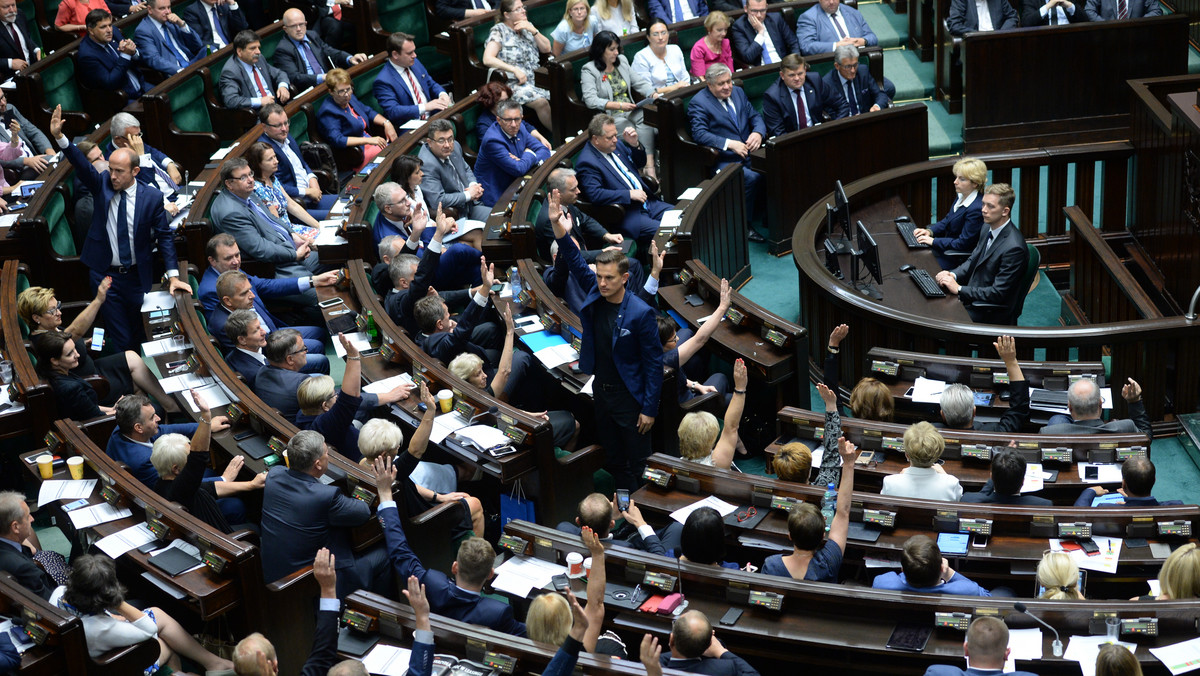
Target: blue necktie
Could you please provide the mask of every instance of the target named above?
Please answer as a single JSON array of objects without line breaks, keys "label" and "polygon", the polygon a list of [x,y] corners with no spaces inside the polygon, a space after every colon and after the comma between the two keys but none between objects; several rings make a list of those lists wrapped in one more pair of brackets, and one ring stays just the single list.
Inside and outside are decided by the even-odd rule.
[{"label": "blue necktie", "polygon": [[257,203],[250,199],[247,199],[247,204],[256,212],[270,223],[281,235],[289,243],[294,247],[295,244],[291,236],[291,232],[282,225],[271,215],[260,207]]},{"label": "blue necktie", "polygon": [[123,266],[131,266],[133,262],[130,245],[128,227],[127,212],[127,192],[123,190],[119,193],[118,200],[118,207],[116,229],[116,233],[120,263]]},{"label": "blue necktie", "polygon": [[309,74],[319,75],[325,72],[316,57],[308,41],[304,40],[299,44],[304,54]]},{"label": "blue necktie", "polygon": [[674,13],[673,22],[678,22],[683,20],[683,11],[681,3],[681,0],[673,0],[673,7]]},{"label": "blue necktie", "polygon": [[731,102],[727,99],[724,103],[736,129],[738,125],[738,120],[736,111],[733,106]]},{"label": "blue necktie", "polygon": [[179,46],[171,34],[170,26],[163,24],[162,29],[163,35],[168,47],[172,50],[177,61],[180,69],[186,66],[190,59]]},{"label": "blue necktie", "polygon": [[[141,90],[139,79],[135,76],[133,68],[129,68],[127,71],[127,78],[131,86],[129,94],[137,96]],[[122,58],[120,53],[114,44],[115,40],[109,42],[108,45],[118,61]]]},{"label": "blue necktie", "polygon": [[226,44],[228,43],[228,39],[221,24],[219,14],[215,8],[215,7],[209,9],[211,19],[214,26],[216,34],[220,39],[221,43]]}]

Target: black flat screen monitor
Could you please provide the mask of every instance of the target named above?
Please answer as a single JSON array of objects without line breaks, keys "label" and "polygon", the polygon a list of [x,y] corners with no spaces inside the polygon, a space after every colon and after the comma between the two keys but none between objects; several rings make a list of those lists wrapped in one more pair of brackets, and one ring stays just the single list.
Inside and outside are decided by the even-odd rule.
[{"label": "black flat screen monitor", "polygon": [[865,267],[867,272],[877,285],[882,285],[882,275],[879,261],[877,245],[873,237],[860,220],[857,224],[857,237],[858,250],[853,254],[852,265],[852,280],[856,289],[864,295],[878,300],[882,299],[882,295],[875,286],[868,281],[860,280],[861,267]]}]

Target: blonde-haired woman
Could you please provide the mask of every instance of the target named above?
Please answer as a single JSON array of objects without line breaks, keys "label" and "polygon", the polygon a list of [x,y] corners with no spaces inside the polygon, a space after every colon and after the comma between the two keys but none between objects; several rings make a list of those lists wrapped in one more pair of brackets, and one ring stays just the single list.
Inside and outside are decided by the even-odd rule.
[{"label": "blonde-haired woman", "polygon": [[[589,653],[607,655],[623,659],[628,659],[625,645],[615,633],[608,631],[602,633],[604,616],[604,603],[606,582],[605,551],[599,537],[590,527],[584,526],[581,531],[582,541],[588,549],[592,562],[587,579],[587,602],[582,611],[589,622],[582,641],[584,650]],[[565,597],[556,593],[547,593],[539,596],[531,603],[526,620],[527,635],[531,640],[556,646],[561,644],[573,627],[573,614],[569,603]]]},{"label": "blonde-haired woman", "polygon": [[640,30],[637,23],[632,0],[596,0],[592,7],[592,17],[595,24],[597,33],[604,30],[611,31],[622,37]]},{"label": "blonde-haired woman", "polygon": [[597,32],[596,23],[592,18],[590,9],[587,0],[568,0],[563,18],[551,33],[552,41],[552,53],[556,58],[567,52],[572,52],[588,48]]},{"label": "blonde-haired woman", "polygon": [[963,258],[954,259],[951,254],[968,254],[974,249],[983,225],[981,191],[986,181],[988,171],[985,163],[977,158],[961,158],[953,164],[954,186],[958,196],[955,203],[945,217],[926,228],[918,228],[914,232],[919,242],[930,246],[939,263],[946,269],[951,269],[959,264]]},{"label": "blonde-haired woman", "polygon": [[1164,563],[1160,572],[1161,595],[1157,598],[1161,600],[1182,600],[1200,598],[1200,551],[1195,543],[1188,543],[1173,551]]},{"label": "blonde-haired woman", "polygon": [[1050,551],[1045,553],[1037,568],[1037,578],[1039,585],[1045,589],[1039,598],[1051,600],[1084,600],[1084,596],[1078,587],[1079,575],[1079,568],[1075,562],[1068,553],[1059,551]]},{"label": "blonde-haired woman", "polygon": [[693,412],[686,415],[679,425],[678,434],[681,457],[696,463],[726,469],[731,468],[737,442],[739,425],[745,403],[748,378],[746,367],[742,358],[734,362],[734,385],[733,396],[726,410],[723,431],[719,428],[716,418],[708,412]]}]

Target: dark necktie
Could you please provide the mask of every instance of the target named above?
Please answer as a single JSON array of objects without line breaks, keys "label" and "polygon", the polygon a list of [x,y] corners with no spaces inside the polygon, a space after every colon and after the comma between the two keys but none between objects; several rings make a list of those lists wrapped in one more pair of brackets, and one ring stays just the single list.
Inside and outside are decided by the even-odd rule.
[{"label": "dark necktie", "polygon": [[829,15],[834,25],[838,35],[839,39],[845,39],[847,35],[840,22],[836,13],[834,13]]},{"label": "dark necktie", "polygon": [[735,128],[736,129],[738,125],[738,120],[736,111],[733,106],[731,102],[727,99],[724,103],[728,113],[732,120]]},{"label": "dark necktie", "polygon": [[798,129],[804,129],[808,127],[810,123],[800,98],[803,94],[801,89],[792,90],[794,101],[794,105],[797,111]]},{"label": "dark necktie", "polygon": [[1118,10],[1118,17],[1116,18],[1123,20],[1129,18],[1129,13],[1127,0],[1118,0],[1117,4]]},{"label": "dark necktie", "polygon": [[162,27],[162,33],[169,49],[177,60],[180,70],[187,65],[189,61],[189,57],[185,54],[171,34],[171,27],[165,24]]},{"label": "dark necktie", "polygon": [[115,231],[117,239],[119,259],[122,266],[131,266],[133,262],[131,251],[128,231],[127,216],[127,192],[123,189],[118,196],[118,202],[117,221]]},{"label": "dark necktie", "polygon": [[300,44],[303,53],[307,62],[310,73],[318,75],[324,73],[324,70],[314,53],[308,40],[304,40]]},{"label": "dark necktie", "polygon": [[[29,56],[25,49],[16,29],[15,24],[6,22],[5,25],[12,40],[15,46],[17,46],[24,56],[28,57]],[[29,61],[30,59],[26,58],[25,60]]]},{"label": "dark necktie", "polygon": [[858,104],[858,98],[854,90],[853,81],[846,81],[844,85],[845,87],[845,92],[850,108],[850,115],[858,115],[860,111]]},{"label": "dark necktie", "polygon": [[218,13],[215,7],[210,7],[209,10],[210,21],[214,29],[214,36],[217,40],[213,40],[221,45],[225,45],[228,41],[220,22]]},{"label": "dark necktie", "polygon": [[1048,21],[1049,25],[1057,25],[1058,21],[1058,16],[1057,7],[1053,7],[1048,12]]},{"label": "dark necktie", "polygon": [[253,212],[255,212],[272,225],[283,238],[295,248],[295,244],[291,237],[291,233],[270,214],[261,208],[256,202],[251,199],[247,199],[246,202]]}]

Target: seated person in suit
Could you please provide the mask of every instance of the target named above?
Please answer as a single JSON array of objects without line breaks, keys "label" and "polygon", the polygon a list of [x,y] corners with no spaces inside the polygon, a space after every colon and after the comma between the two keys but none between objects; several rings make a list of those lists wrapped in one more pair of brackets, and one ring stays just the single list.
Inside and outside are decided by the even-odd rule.
[{"label": "seated person in suit", "polygon": [[475,170],[476,176],[484,188],[482,202],[494,204],[515,180],[549,158],[551,153],[550,148],[535,138],[522,127],[523,111],[520,103],[512,99],[505,99],[496,104],[497,121],[481,139]]},{"label": "seated person in suit", "polygon": [[283,13],[283,27],[286,37],[278,42],[273,57],[274,64],[287,75],[290,82],[299,90],[304,90],[324,82],[328,70],[332,67],[348,68],[366,60],[365,53],[351,54],[328,45],[317,35],[307,33],[307,21],[303,12],[293,6]]},{"label": "seated person in suit", "polygon": [[[507,84],[496,81],[487,83],[479,89],[478,98],[478,114],[475,125],[475,141],[477,145],[481,144],[488,130],[496,123],[497,116],[496,108],[500,101],[506,100],[512,96],[512,91]],[[529,134],[548,148],[552,148],[551,142],[527,121],[522,121],[521,130]]]},{"label": "seated person in suit", "polygon": [[[420,257],[406,252],[417,252],[415,241],[419,242],[427,221],[423,218],[413,221],[413,232],[405,244],[404,253],[394,257],[389,265],[391,289],[384,299],[385,308],[391,318],[411,336],[419,332],[413,309],[416,302],[427,295],[433,285],[443,254],[443,238],[455,225],[454,220],[444,215],[435,226],[435,233],[427,246],[419,251]],[[447,303],[461,305],[470,302],[470,292],[465,290],[449,290],[438,292]],[[493,335],[496,328],[493,323],[485,323],[493,337],[479,336],[479,342],[493,342],[499,339]]]},{"label": "seated person in suit", "polygon": [[663,17],[670,25],[691,19],[708,15],[710,10],[706,0],[649,0],[648,7],[648,17]]},{"label": "seated person in suit", "polygon": [[200,35],[202,42],[214,51],[227,45],[238,33],[249,28],[246,16],[236,2],[229,0],[198,0],[184,7],[182,16],[193,31]]},{"label": "seated person in suit", "polygon": [[1025,477],[1027,464],[1024,458],[1016,451],[1005,449],[995,453],[991,460],[991,477],[978,492],[964,493],[959,501],[966,503],[977,503],[1046,506],[1052,505],[1052,501],[1048,499],[1020,493]]},{"label": "seated person in suit", "polygon": [[[553,241],[549,244],[551,265],[544,267],[542,277],[549,290],[564,301],[572,311],[578,313],[586,299],[587,293],[570,273],[568,256],[558,257],[558,241]],[[657,293],[661,271],[661,257],[657,253],[656,245],[651,241],[650,258],[652,265],[651,275],[646,275],[644,266],[635,259],[626,257],[629,275],[624,287],[649,305],[653,305]],[[564,200],[563,214],[571,213],[571,227],[567,230],[577,247],[585,246],[575,234],[575,223],[588,227],[588,221],[600,228],[598,223],[572,205],[567,207]],[[595,262],[606,250],[619,251],[614,245],[601,250],[580,251],[590,256],[589,269],[594,271]],[[543,221],[544,208],[538,219],[538,223],[548,222],[548,218]],[[578,190],[573,188],[577,196]],[[564,198],[568,195],[562,192]]]},{"label": "seated person in suit", "polygon": [[969,665],[967,669],[949,665],[932,665],[925,671],[925,676],[982,676],[986,674],[995,674],[999,676],[1035,676],[1029,672],[1017,671],[1009,672],[1003,671],[1010,652],[1008,627],[1002,619],[988,616],[980,616],[973,620],[969,626],[963,646],[963,651]]},{"label": "seated person in suit", "polygon": [[990,185],[985,191],[981,211],[987,229],[982,231],[979,240],[970,256],[953,270],[942,270],[934,278],[947,292],[958,296],[965,306],[973,321],[981,323],[1016,325],[1020,308],[1028,289],[1019,288],[1023,282],[1028,261],[1028,250],[1022,234],[1009,217],[1015,198],[1012,188],[1005,183]]},{"label": "seated person in suit", "polygon": [[42,547],[32,526],[33,517],[23,494],[13,491],[2,491],[0,495],[0,569],[12,576],[17,583],[48,601],[58,584],[36,560]]},{"label": "seated person in suit", "polygon": [[436,16],[446,22],[456,22],[466,18],[484,15],[493,15],[498,3],[491,0],[436,0],[434,11]]},{"label": "seated person in suit", "polygon": [[764,242],[764,238],[749,225],[762,211],[759,197],[760,173],[750,168],[750,154],[761,146],[767,130],[762,119],[742,89],[733,85],[731,69],[722,64],[713,64],[705,74],[707,86],[693,97],[688,106],[688,113],[691,135],[697,144],[718,150],[717,171],[733,163],[741,163],[744,167],[748,239],[753,242]]},{"label": "seated person in suit", "polygon": [[17,7],[17,0],[2,0],[0,4],[0,22],[5,24],[4,30],[0,32],[0,77],[7,79],[12,78],[17,73],[23,71],[41,58],[41,50],[34,38],[37,35],[35,25],[25,13]]},{"label": "seated person in suit", "polygon": [[819,508],[811,502],[805,502],[792,508],[788,517],[788,531],[795,550],[789,555],[773,555],[766,558],[761,573],[798,579],[836,583],[848,536],[850,511],[854,484],[853,478],[858,449],[843,437],[837,440],[839,454],[842,460],[842,469],[834,517],[828,526],[828,538],[825,537],[826,522]]},{"label": "seated person in suit", "polygon": [[670,653],[660,657],[661,666],[682,671],[701,674],[725,674],[741,676],[758,676],[759,672],[737,655],[727,650],[716,636],[709,619],[704,613],[698,610],[691,610],[684,613],[673,623],[669,641]]},{"label": "seated person in suit", "polygon": [[272,216],[278,221],[303,236],[315,236],[321,226],[317,219],[302,205],[287,193],[278,173],[282,160],[270,143],[256,140],[245,152],[245,157],[255,178],[254,195],[265,205]]},{"label": "seated person in suit", "polygon": [[858,10],[841,4],[840,0],[821,0],[818,4],[811,7],[798,17],[795,30],[801,53],[806,56],[832,52],[840,43],[862,47],[878,45],[878,39]]},{"label": "seated person in suit", "polygon": [[304,159],[299,145],[294,138],[289,135],[290,121],[282,106],[275,102],[262,107],[259,112],[259,121],[263,124],[264,132],[258,140],[269,144],[275,152],[278,159],[277,179],[288,196],[300,203],[314,218],[320,220],[325,218],[337,199],[337,194],[323,194],[316,176]]},{"label": "seated person in suit", "polygon": [[640,72],[632,70],[626,56],[621,53],[621,38],[613,31],[600,31],[589,46],[589,59],[583,66],[580,76],[580,84],[583,102],[587,108],[598,111],[616,121],[618,132],[624,133],[632,127],[636,132],[635,139],[640,140],[645,158],[637,166],[651,177],[656,177],[655,152],[656,128],[645,123],[642,111],[637,105],[638,100],[653,94],[653,88]]},{"label": "seated person in suit", "polygon": [[1036,577],[1038,585],[1046,589],[1037,598],[1049,600],[1084,600],[1085,598],[1079,587],[1080,570],[1070,554],[1064,551],[1046,551],[1037,567]]},{"label": "seated person in suit", "polygon": [[93,9],[86,14],[87,35],[80,42],[76,60],[76,79],[81,86],[88,89],[103,91],[124,91],[131,103],[149,90],[150,86],[138,71],[137,65],[144,62],[143,56],[138,50],[137,44],[132,39],[126,39],[118,28],[114,27],[112,15],[106,9]]},{"label": "seated person in suit", "polygon": [[[336,282],[337,271],[330,271],[325,273],[298,278],[284,277],[265,279],[246,274],[257,296],[264,306],[268,298],[274,298],[271,308],[276,315],[289,319],[302,317],[312,324],[323,324],[324,320],[316,303],[314,288],[322,286],[331,286]],[[200,280],[199,287],[201,302],[206,314],[213,314],[221,304],[217,289],[217,282],[221,274],[231,271],[240,271],[241,253],[236,239],[228,233],[220,232],[211,237],[206,244],[207,267]],[[219,331],[210,326],[210,331]],[[325,335],[318,339],[324,342]]]},{"label": "seated person in suit", "polygon": [[261,58],[261,40],[256,32],[249,30],[242,30],[234,36],[235,58],[227,59],[220,76],[219,85],[223,106],[232,109],[258,109],[273,102],[286,103],[291,97],[290,82],[286,74]]},{"label": "seated person in suit", "polygon": [[1142,400],[1141,386],[1131,378],[1127,378],[1127,382],[1122,388],[1121,394],[1128,407],[1130,419],[1116,419],[1106,422],[1101,418],[1103,411],[1102,397],[1099,386],[1091,378],[1083,378],[1072,384],[1068,391],[1068,415],[1056,414],[1051,417],[1048,424],[1039,431],[1043,434],[1124,434],[1140,432],[1152,438],[1152,428]]},{"label": "seated person in suit", "polygon": [[[6,118],[11,118],[8,127],[0,126],[0,143],[7,144],[10,149],[16,143],[16,152],[6,149],[0,155],[0,166],[7,170],[19,179],[33,180],[50,166],[49,162],[56,153],[48,138],[12,104],[8,102],[4,92],[0,90],[0,115]],[[16,187],[3,180],[3,195],[11,195]],[[81,183],[76,188],[83,188]]]},{"label": "seated person in suit", "polygon": [[55,331],[35,334],[31,337],[33,350],[37,360],[36,368],[39,375],[50,384],[57,402],[59,416],[81,421],[112,414],[112,406],[100,406],[97,392],[76,370],[80,363],[81,355],[75,340],[66,332]]},{"label": "seated person in suit", "polygon": [[[573,522],[562,522],[557,525],[557,530],[578,535],[582,529],[590,529],[600,540],[667,557],[668,550],[678,550],[682,525],[674,520],[660,532],[656,532],[642,517],[640,510],[631,498],[626,511],[620,511],[615,494],[611,499],[599,493],[591,493],[578,504],[578,515]],[[625,520],[618,532],[612,531],[616,524],[614,514]]]},{"label": "seated person in suit", "polygon": [[203,45],[200,36],[189,28],[183,19],[172,11],[170,0],[150,0],[147,4],[147,16],[138,25],[134,33],[145,64],[150,68],[168,77],[181,71],[202,51]]},{"label": "seated person in suit", "polygon": [[733,373],[734,385],[732,400],[725,410],[724,425],[719,426],[715,417],[706,411],[693,411],[684,416],[678,428],[680,456],[695,463],[725,469],[732,468],[734,453],[738,443],[738,429],[744,406],[748,376],[744,362],[741,358],[734,361]]},{"label": "seated person in suit", "polygon": [[874,112],[887,107],[889,103],[887,96],[882,92],[865,64],[860,64],[858,49],[852,45],[839,45],[834,51],[834,69],[824,76],[827,87],[845,101],[849,117],[866,112]]},{"label": "seated person in suit", "polygon": [[384,458],[378,458],[375,462],[376,484],[380,501],[377,511],[384,533],[389,557],[396,575],[405,580],[414,574],[425,586],[431,610],[452,619],[485,626],[494,630],[519,636],[526,636],[526,625],[516,620],[510,605],[479,595],[483,585],[493,574],[494,550],[487,541],[477,536],[463,541],[451,569],[452,580],[440,571],[426,569],[408,544],[393,496],[392,487],[398,475],[398,464]]},{"label": "seated person in suit", "polygon": [[[975,393],[963,383],[952,383],[947,385],[940,398],[941,416],[945,427],[951,429],[1020,433],[1029,419],[1029,386],[1024,377],[1016,357],[1015,340],[1010,336],[1000,336],[994,345],[1005,363],[1009,381],[1010,400],[1009,407],[997,422],[980,422],[975,419]],[[944,425],[935,423],[939,428]]]},{"label": "seated person in suit", "polygon": [[[391,179],[404,188],[404,197],[408,202],[409,211],[415,217],[419,214],[436,214],[441,207],[443,216],[454,218],[457,225],[446,237],[446,241],[470,246],[474,250],[468,263],[460,270],[443,269],[439,271],[438,285],[447,288],[460,288],[477,282],[478,258],[482,251],[484,238],[483,223],[478,221],[472,221],[464,215],[460,215],[444,209],[439,203],[431,202],[421,188],[424,178],[423,162],[413,154],[395,158],[391,168]],[[421,236],[422,242],[427,242],[432,238],[433,230],[426,229]],[[462,273],[456,277],[455,272]]]},{"label": "seated person in suit", "polygon": [[224,330],[227,338],[235,347],[226,351],[225,358],[230,367],[241,374],[247,383],[252,385],[258,372],[268,364],[262,349],[266,346],[267,331],[263,326],[258,314],[252,308],[232,311],[226,320]]},{"label": "seated person in suit", "polygon": [[576,175],[583,197],[595,205],[614,204],[623,207],[624,215],[620,228],[625,236],[635,240],[644,257],[661,223],[662,215],[671,208],[669,204],[651,196],[645,180],[638,174],[638,168],[646,164],[646,150],[641,147],[637,130],[627,125],[623,134],[619,137],[616,119],[603,113],[594,116],[588,126],[589,143],[583,147],[575,162]]},{"label": "seated person in suit", "polygon": [[808,77],[806,60],[798,54],[792,53],[784,57],[781,63],[779,80],[768,88],[763,97],[763,116],[768,136],[773,137],[817,125],[822,122],[848,116],[848,109],[844,97],[839,97],[819,74]]},{"label": "seated person in suit", "polygon": [[731,31],[731,37],[734,56],[739,62],[752,66],[765,65],[779,62],[788,54],[798,54],[800,50],[794,31],[789,28],[781,13],[767,13],[767,0],[744,0],[745,14],[734,22]]},{"label": "seated person in suit", "polygon": [[1183,504],[1177,500],[1160,501],[1152,495],[1156,477],[1155,465],[1145,456],[1137,456],[1127,459],[1121,466],[1122,486],[1115,493],[1120,494],[1110,499],[1102,500],[1097,503],[1093,502],[1096,498],[1114,493],[1098,485],[1085,489],[1074,504],[1076,506],[1127,506],[1134,507]]},{"label": "seated person in suit", "polygon": [[158,189],[163,195],[163,207],[172,218],[179,213],[179,208],[175,202],[176,195],[185,182],[181,169],[171,158],[161,151],[144,142],[140,121],[131,114],[122,112],[115,115],[110,122],[111,142],[106,150],[109,155],[116,148],[129,148],[138,156],[140,170],[135,176],[138,181]]},{"label": "seated person in suit", "polygon": [[460,353],[468,351],[486,360],[489,364],[495,364],[499,361],[498,341],[494,340],[484,345],[475,344],[471,340],[474,326],[483,320],[488,307],[490,290],[494,280],[493,268],[484,259],[481,263],[482,284],[474,289],[469,303],[457,321],[451,319],[446,303],[439,295],[429,295],[419,299],[414,306],[413,311],[420,333],[417,341],[425,352],[447,364]]},{"label": "seated person in suit", "polygon": [[931,500],[958,501],[962,495],[962,488],[957,478],[946,473],[938,462],[945,448],[945,441],[941,434],[929,422],[919,422],[910,426],[904,433],[904,452],[909,464],[902,472],[884,477],[881,495],[904,497],[916,497]]},{"label": "seated person in suit", "polygon": [[[337,562],[335,555],[327,547],[317,550],[313,566],[313,575],[320,589],[316,626],[310,655],[299,672],[300,676],[324,676],[330,673],[337,659],[338,625],[341,607],[338,595]],[[277,676],[280,670],[275,648],[267,638],[260,633],[255,632],[242,639],[235,647],[232,655],[235,673],[241,676]],[[413,664],[423,663],[418,660],[432,661],[433,634],[429,630],[427,606],[417,611],[418,616],[413,651]],[[413,601],[409,597],[415,610],[420,602]]]},{"label": "seated person in suit", "polygon": [[355,552],[350,541],[350,529],[371,521],[370,507],[364,502],[347,496],[338,488],[320,481],[330,461],[329,450],[323,437],[315,431],[301,430],[293,436],[286,447],[290,466],[277,465],[269,470],[262,503],[261,546],[264,580],[277,580],[307,565],[321,548],[330,549],[337,574],[337,594],[340,598],[360,588],[388,596],[394,594],[386,549],[377,545],[360,553]]},{"label": "seated person in suit", "polygon": [[1158,0],[1088,0],[1085,4],[1085,11],[1089,21],[1101,21],[1120,20],[1162,15],[1162,8]]},{"label": "seated person in suit", "polygon": [[391,282],[389,270],[391,261],[405,252],[406,239],[398,235],[387,235],[378,241],[377,250],[380,262],[375,264],[372,268],[370,276],[372,287],[379,296],[386,297],[393,287]]},{"label": "seated person in suit", "polygon": [[[298,331],[304,339],[305,347],[309,354],[307,359],[310,373],[329,373],[328,361],[324,354],[329,335],[325,328],[312,326],[286,327],[273,317],[260,300],[259,295],[283,295],[296,289],[292,279],[267,280],[259,278],[251,278],[240,270],[228,270],[218,277],[215,291],[221,302],[208,315],[208,328],[226,351],[233,349],[234,345],[224,333],[224,325],[232,311],[242,309],[255,311],[267,332],[273,332],[280,328],[292,328]],[[332,271],[322,276],[337,275]]]},{"label": "seated person in suit", "polygon": [[978,4],[975,0],[952,0],[949,14],[945,24],[952,35],[960,36],[968,32],[1002,30],[1018,28],[1018,18],[1017,11],[1008,0],[984,0],[988,12],[980,14]]},{"label": "seated person in suit", "polygon": [[1089,19],[1085,11],[1081,11],[1074,2],[1066,0],[1023,0],[1020,21],[1021,27],[1064,25],[1071,23],[1085,22]]},{"label": "seated person in suit", "polygon": [[451,105],[451,98],[444,88],[433,79],[416,57],[417,47],[413,36],[400,32],[394,32],[389,36],[387,44],[388,58],[372,85],[372,90],[384,116],[398,127],[413,119],[425,120]]},{"label": "seated person in suit", "polygon": [[487,221],[493,206],[483,202],[484,188],[477,180],[470,166],[465,160],[461,146],[455,139],[455,127],[451,121],[438,119],[429,123],[429,132],[425,142],[420,149],[418,156],[422,163],[423,175],[420,188],[429,212],[435,212],[439,204],[448,211],[453,208],[458,218],[468,218],[479,221]]},{"label": "seated person in suit", "polygon": [[993,594],[949,567],[936,542],[926,535],[914,535],[904,542],[901,560],[902,573],[889,572],[876,576],[872,584],[873,588],[929,594],[943,594],[989,597]]},{"label": "seated person in suit", "polygon": [[296,417],[296,426],[301,429],[310,429],[321,433],[332,448],[354,462],[362,459],[359,450],[359,431],[353,422],[362,399],[360,395],[362,386],[361,356],[357,348],[342,334],[337,334],[346,355],[346,365],[340,390],[335,387],[334,379],[327,375],[319,375],[303,380],[297,389],[296,395],[300,411]]},{"label": "seated person in suit", "polygon": [[955,162],[953,169],[954,185],[957,195],[956,201],[950,212],[939,221],[926,228],[918,228],[913,231],[919,242],[930,246],[943,269],[951,269],[961,261],[961,256],[969,255],[978,242],[978,236],[983,224],[981,190],[986,181],[987,167],[982,161],[975,158],[963,158]]},{"label": "seated person in suit", "polygon": [[[345,70],[338,68],[327,73],[324,84],[330,95],[322,104],[316,117],[320,134],[334,149],[361,148],[363,153],[363,162],[356,168],[360,170],[375,158],[384,147],[398,138],[397,132],[391,121],[359,101],[354,94],[352,79]],[[383,136],[371,135],[371,124],[379,126],[383,132]]]},{"label": "seated person in suit", "polygon": [[[677,330],[678,325],[672,317],[660,315],[657,320],[659,336],[662,342],[664,365],[679,372],[681,363],[688,372],[676,378],[680,404],[699,395],[717,392],[724,400],[727,407],[731,399],[729,378],[722,372],[713,373],[702,384],[691,378],[701,378],[705,369],[697,361],[692,362],[720,324],[731,303],[731,290],[727,280],[722,279],[718,304],[716,308],[694,333],[688,328]],[[738,452],[743,455],[746,450],[738,438]],[[693,365],[701,367],[692,372]]]},{"label": "seated person in suit", "polygon": [[94,659],[111,650],[146,641],[158,641],[160,653],[155,665],[179,671],[182,667],[181,658],[186,658],[201,665],[205,670],[231,670],[234,663],[208,651],[185,629],[161,608],[153,607],[140,611],[125,600],[125,590],[118,580],[115,561],[105,555],[84,555],[74,559],[65,589],[51,601],[81,618],[89,654]]},{"label": "seated person in suit", "polygon": [[[547,179],[546,186],[547,193],[558,189],[564,211],[575,224],[570,233],[576,240],[584,260],[590,264],[601,251],[610,247],[619,245],[625,240],[621,233],[610,233],[597,221],[581,211],[575,205],[580,194],[579,182],[576,170],[561,167],[553,170]],[[543,206],[539,213],[535,223],[535,235],[539,257],[547,260],[554,260],[551,250],[555,242],[553,230],[548,218],[548,210]]]}]

